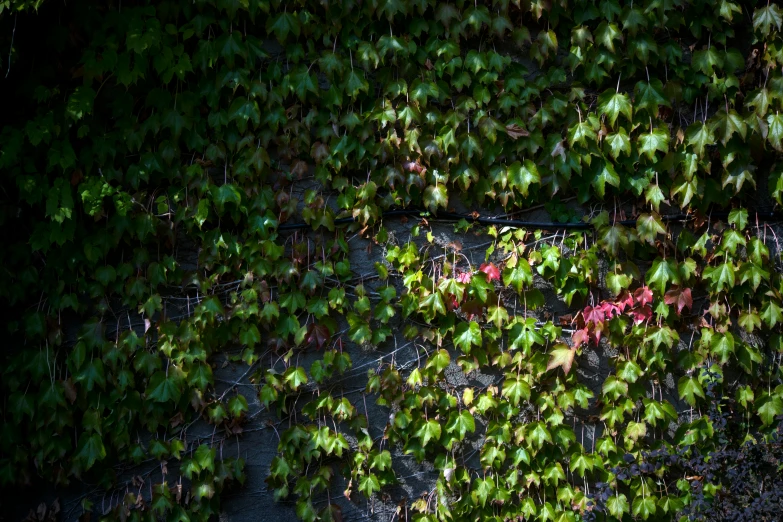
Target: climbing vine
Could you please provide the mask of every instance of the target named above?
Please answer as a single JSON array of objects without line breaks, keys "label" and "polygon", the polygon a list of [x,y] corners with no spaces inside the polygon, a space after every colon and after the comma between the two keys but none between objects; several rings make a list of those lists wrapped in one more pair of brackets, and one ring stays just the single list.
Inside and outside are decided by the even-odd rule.
[{"label": "climbing vine", "polygon": [[[0,55],[6,104],[0,136],[1,298],[6,346],[2,353],[0,483],[4,489],[85,482],[114,493],[99,514],[107,520],[208,520],[220,513],[222,492],[245,481],[242,455],[223,455],[223,442],[241,438],[257,404],[272,416],[277,446],[265,485],[277,500],[291,500],[301,520],[341,520],[341,502],[373,503],[399,482],[397,457],[432,462],[438,477],[421,499],[394,498],[399,520],[653,520],[730,518],[756,501],[750,488],[732,498],[732,479],[745,485],[775,481],[783,406],[783,288],[777,207],[783,204],[783,13],[777,3],[693,0],[355,1],[206,0],[116,1],[0,0]],[[487,243],[481,262],[472,262],[458,241],[442,244],[432,231],[442,221]],[[218,382],[215,375],[221,361],[238,365],[251,385]],[[376,254],[373,274],[358,273],[351,253],[363,246]],[[389,420],[377,437],[367,414],[367,401],[387,411]],[[349,346],[379,354],[374,366],[354,365]],[[605,357],[607,369],[591,386],[590,356]],[[525,222],[524,214],[542,205],[552,222]],[[412,362],[395,360],[400,342],[419,354]],[[489,375],[489,382],[447,380],[454,369],[466,376]],[[760,509],[775,517],[775,499],[767,495]],[[145,473],[125,482],[121,470],[145,468]],[[737,458],[767,464],[733,469]],[[549,293],[569,311],[553,313]],[[196,423],[212,428],[208,436],[190,430]],[[98,509],[86,495],[80,511]],[[402,220],[410,237],[394,233]]]}]

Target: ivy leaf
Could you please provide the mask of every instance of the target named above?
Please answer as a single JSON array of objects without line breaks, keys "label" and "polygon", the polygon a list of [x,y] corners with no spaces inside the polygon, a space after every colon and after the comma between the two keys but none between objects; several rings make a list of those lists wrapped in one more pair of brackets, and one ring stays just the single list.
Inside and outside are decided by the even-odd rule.
[{"label": "ivy leaf", "polygon": [[767,36],[773,27],[780,31],[783,20],[783,15],[778,5],[776,4],[769,4],[765,7],[756,9],[753,15],[753,26],[755,30],[759,30],[763,36]]},{"label": "ivy leaf", "polygon": [[532,270],[527,260],[523,259],[519,259],[516,266],[512,268],[506,267],[503,271],[503,281],[504,285],[513,287],[517,293],[521,294],[526,286],[529,286],[533,284]]},{"label": "ivy leaf", "polygon": [[616,24],[603,21],[597,28],[595,32],[596,36],[596,41],[604,46],[612,53],[616,53],[614,42],[618,40],[622,41],[622,33]]},{"label": "ivy leaf", "polygon": [[76,458],[80,459],[84,464],[84,471],[89,470],[94,465],[96,461],[102,461],[106,456],[106,451],[100,434],[94,433],[88,436],[85,432],[80,438],[78,451],[76,454]]},{"label": "ivy leaf", "polygon": [[422,447],[426,447],[429,441],[434,439],[437,440],[441,437],[441,426],[439,422],[433,419],[431,419],[421,423],[415,434],[421,441]]},{"label": "ivy leaf", "polygon": [[617,225],[602,227],[598,229],[598,241],[600,246],[613,258],[617,258],[621,250],[627,249],[629,245],[629,235],[627,229],[622,225]]},{"label": "ivy leaf", "polygon": [[541,184],[541,178],[536,166],[531,160],[525,160],[523,164],[517,161],[511,164],[508,169],[508,182],[511,187],[517,189],[526,198],[529,192],[529,186],[533,183]]},{"label": "ivy leaf", "polygon": [[308,382],[307,374],[304,368],[300,366],[296,367],[291,366],[283,374],[283,381],[289,385],[292,390],[296,391],[301,386]]},{"label": "ivy leaf", "polygon": [[629,98],[626,94],[608,90],[599,95],[598,101],[598,109],[608,116],[611,127],[615,127],[616,121],[620,114],[625,115],[628,120],[632,122],[632,106]]},{"label": "ivy leaf", "polygon": [[783,152],[783,115],[777,113],[775,114],[770,114],[767,118],[769,128],[767,136],[769,141],[777,151]]},{"label": "ivy leaf", "polygon": [[605,185],[608,184],[616,188],[620,186],[620,178],[616,172],[612,164],[604,160],[602,161],[598,170],[592,181],[592,185],[597,195],[602,199],[605,195]]},{"label": "ivy leaf", "polygon": [[490,496],[496,489],[494,481],[490,478],[490,479],[477,478],[472,481],[471,496],[475,502],[483,507],[485,507]]},{"label": "ivy leaf", "polygon": [[359,485],[358,489],[365,497],[370,498],[374,492],[380,491],[380,484],[378,479],[376,475],[371,473],[367,473],[369,474],[359,477]]},{"label": "ivy leaf", "polygon": [[592,142],[596,141],[597,137],[596,133],[592,126],[587,121],[574,124],[568,131],[568,142],[571,147],[576,143],[578,143],[586,147],[588,146],[588,142]]},{"label": "ivy leaf", "polygon": [[623,514],[629,512],[630,507],[628,503],[626,495],[621,493],[622,494],[617,494],[608,498],[606,502],[607,509],[612,516],[619,520],[623,520]]},{"label": "ivy leaf", "polygon": [[735,282],[734,265],[728,260],[715,267],[711,266],[706,267],[703,272],[703,278],[711,281],[710,287],[713,292],[720,292],[725,289],[729,289],[734,287]]},{"label": "ivy leaf", "polygon": [[747,209],[740,208],[738,209],[734,209],[730,212],[728,220],[730,224],[734,225],[740,230],[744,230],[748,222],[748,213]]},{"label": "ivy leaf", "polygon": [[616,160],[624,153],[630,157],[631,151],[631,144],[630,139],[623,127],[620,127],[616,132],[607,136],[605,141],[609,145],[611,157]]},{"label": "ivy leaf", "polygon": [[546,340],[535,327],[535,320],[533,320],[533,325],[532,327],[520,322],[514,323],[509,333],[510,349],[513,350],[521,348],[527,353],[531,352],[532,347],[537,344],[542,346],[546,344]]},{"label": "ivy leaf", "polygon": [[761,311],[761,318],[768,327],[772,328],[779,323],[783,324],[783,309],[777,303],[772,300],[768,300],[763,307]]},{"label": "ivy leaf", "polygon": [[640,239],[654,246],[656,237],[658,235],[666,235],[667,231],[666,228],[661,219],[657,214],[641,214],[637,219],[637,233]]},{"label": "ivy leaf", "polygon": [[656,505],[654,497],[648,495],[646,496],[638,496],[634,499],[632,507],[632,513],[634,517],[640,517],[644,520],[646,520],[656,512]]},{"label": "ivy leaf", "polygon": [[566,375],[569,373],[573,362],[576,351],[576,349],[563,344],[556,344],[550,354],[550,359],[547,368],[548,371],[560,366]]},{"label": "ivy leaf", "polygon": [[694,406],[696,405],[696,398],[699,397],[705,400],[705,395],[701,384],[695,376],[682,376],[678,383],[678,389],[679,397],[687,401],[689,405]]},{"label": "ivy leaf", "polygon": [[447,433],[455,433],[459,435],[459,440],[463,440],[465,437],[467,432],[473,433],[475,430],[475,420],[468,410],[463,410],[460,412],[452,411],[449,416],[449,420],[446,426]]},{"label": "ivy leaf", "polygon": [[710,353],[715,356],[721,364],[726,364],[729,360],[734,351],[735,344],[733,335],[729,332],[722,334],[714,332],[710,340]]},{"label": "ivy leaf", "polygon": [[146,392],[147,397],[157,402],[164,402],[171,401],[175,403],[179,402],[182,393],[181,384],[181,379],[178,378],[178,372],[175,367],[170,367],[168,371],[157,371],[150,379]]},{"label": "ivy leaf", "polygon": [[646,110],[653,118],[657,118],[660,106],[670,107],[671,105],[664,96],[664,91],[662,82],[658,79],[653,79],[649,82],[640,81],[635,85],[635,92],[634,105],[637,110]]},{"label": "ivy leaf", "polygon": [[744,120],[734,109],[727,111],[719,111],[711,120],[711,127],[725,146],[734,134],[739,134],[744,141],[747,130],[747,126]]},{"label": "ivy leaf", "polygon": [[[488,281],[501,280],[501,274],[497,267],[494,263],[485,263],[480,266],[479,271],[485,273]],[[507,285],[510,283],[503,283]]]},{"label": "ivy leaf", "polygon": [[474,321],[468,322],[460,322],[457,326],[454,333],[453,338],[454,345],[465,353],[470,353],[472,346],[480,346],[482,342],[482,335],[480,325]]},{"label": "ivy leaf", "polygon": [[664,297],[664,302],[668,305],[675,305],[678,314],[682,314],[682,309],[686,307],[690,310],[692,307],[693,302],[691,290],[690,288],[678,289],[673,289],[667,292]]},{"label": "ivy leaf", "polygon": [[529,400],[531,390],[529,384],[520,376],[513,374],[505,380],[503,384],[502,391],[503,396],[507,397],[514,406],[517,406],[522,399]]},{"label": "ivy leaf", "polygon": [[715,73],[714,68],[723,68],[723,58],[716,47],[711,46],[705,50],[694,51],[692,57],[692,66],[706,75],[711,76]]},{"label": "ivy leaf", "polygon": [[759,118],[763,118],[767,113],[772,99],[769,90],[765,88],[762,88],[749,94],[745,103],[746,108],[753,108],[755,113]]},{"label": "ivy leaf", "polygon": [[767,395],[761,398],[756,409],[757,413],[765,426],[772,424],[777,416],[783,414],[783,401],[780,397]]},{"label": "ivy leaf", "polygon": [[293,14],[285,11],[273,18],[269,18],[267,22],[267,32],[274,32],[279,42],[283,44],[290,33],[297,37],[300,35],[300,24],[298,18]]},{"label": "ivy leaf", "polygon": [[363,75],[352,69],[347,75],[344,88],[346,93],[353,99],[355,99],[361,91],[367,92],[369,88],[369,85]]},{"label": "ivy leaf", "polygon": [[646,154],[650,160],[654,160],[656,152],[668,153],[669,138],[669,134],[668,130],[659,127],[651,130],[649,133],[642,133],[637,138],[640,154]]},{"label": "ivy leaf", "polygon": [[686,142],[692,147],[694,152],[699,156],[703,156],[706,147],[715,143],[715,138],[710,126],[700,122],[696,122],[689,126],[686,132]]},{"label": "ivy leaf", "polygon": [[659,295],[663,295],[668,284],[680,284],[680,279],[676,263],[670,259],[665,260],[660,257],[653,261],[653,265],[648,271],[646,275],[646,281],[648,286],[658,290]]},{"label": "ivy leaf", "polygon": [[424,203],[425,205],[431,212],[436,213],[438,208],[446,208],[448,204],[448,193],[446,187],[443,185],[437,185],[433,186],[429,186],[425,189],[423,197]]}]

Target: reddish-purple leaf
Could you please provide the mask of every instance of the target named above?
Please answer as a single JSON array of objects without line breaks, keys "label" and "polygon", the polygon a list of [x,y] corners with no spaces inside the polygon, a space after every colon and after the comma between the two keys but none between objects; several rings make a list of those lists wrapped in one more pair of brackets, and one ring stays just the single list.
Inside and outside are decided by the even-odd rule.
[{"label": "reddish-purple leaf", "polygon": [[488,281],[500,280],[501,276],[499,269],[492,263],[485,263],[480,266],[480,271],[486,274]]}]

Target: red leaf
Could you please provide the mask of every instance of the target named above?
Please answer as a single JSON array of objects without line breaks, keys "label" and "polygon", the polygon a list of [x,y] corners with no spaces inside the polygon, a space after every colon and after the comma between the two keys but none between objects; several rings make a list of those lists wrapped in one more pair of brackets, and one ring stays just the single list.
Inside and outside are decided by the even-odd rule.
[{"label": "red leaf", "polygon": [[474,299],[466,302],[461,306],[461,310],[465,313],[469,320],[471,320],[482,315],[484,306],[479,300]]},{"label": "red leaf", "polygon": [[616,304],[620,312],[624,312],[626,307],[633,307],[634,303],[634,298],[628,291],[624,291],[617,297]]},{"label": "red leaf", "polygon": [[652,317],[652,309],[648,306],[643,306],[642,308],[636,309],[630,312],[635,324],[639,324],[648,320]]},{"label": "red leaf", "polygon": [[456,278],[457,281],[464,284],[469,284],[472,278],[472,274],[469,272],[459,272]]},{"label": "red leaf", "polygon": [[488,281],[500,280],[500,272],[498,268],[492,263],[485,263],[480,266],[480,271],[486,274]]},{"label": "red leaf", "polygon": [[572,334],[572,338],[573,348],[577,348],[583,344],[587,343],[589,335],[588,331],[585,327],[585,329],[581,329],[577,330]]},{"label": "red leaf", "polygon": [[407,161],[402,163],[403,169],[409,172],[414,172],[418,174],[421,174],[426,171],[426,167],[422,166],[417,159],[417,161]]},{"label": "red leaf", "polygon": [[622,312],[621,308],[617,306],[617,304],[613,302],[608,301],[604,302],[600,305],[600,309],[605,313],[606,319],[611,319],[614,315],[618,315]]},{"label": "red leaf", "polygon": [[634,296],[637,302],[643,306],[647,305],[647,304],[652,302],[653,299],[653,295],[651,291],[647,286],[644,286],[639,288],[635,291]]},{"label": "red leaf", "polygon": [[668,305],[676,304],[677,313],[681,314],[683,308],[686,307],[690,310],[692,307],[693,302],[691,290],[689,287],[684,289],[673,289],[667,292],[664,297],[664,302]]},{"label": "red leaf", "polygon": [[598,328],[597,328],[592,332],[591,337],[592,341],[594,342],[595,346],[599,346],[598,345],[602,336],[602,329]]},{"label": "red leaf", "polygon": [[318,325],[311,323],[308,328],[307,343],[314,343],[319,350],[329,341],[331,336],[328,328],[324,325]]},{"label": "red leaf", "polygon": [[586,306],[583,312],[583,315],[586,321],[590,323],[599,324],[603,324],[605,318],[605,314],[603,309],[599,307]]}]

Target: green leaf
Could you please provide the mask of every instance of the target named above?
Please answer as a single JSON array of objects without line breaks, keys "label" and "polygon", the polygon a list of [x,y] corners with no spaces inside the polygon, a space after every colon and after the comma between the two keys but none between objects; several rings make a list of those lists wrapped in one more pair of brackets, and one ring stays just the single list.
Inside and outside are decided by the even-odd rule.
[{"label": "green leaf", "polygon": [[714,68],[723,68],[723,57],[721,53],[719,53],[716,46],[710,46],[707,50],[702,50],[694,51],[692,57],[692,66],[706,75],[711,76],[715,73]]},{"label": "green leaf", "polygon": [[661,219],[657,214],[641,214],[637,219],[637,233],[640,239],[654,246],[656,237],[659,235],[666,235],[667,231],[666,228]]},{"label": "green leaf", "polygon": [[94,100],[96,96],[96,93],[91,87],[81,86],[76,88],[69,98],[67,103],[66,114],[74,120],[78,121],[92,112]]},{"label": "green leaf", "polygon": [[482,335],[480,325],[474,321],[468,322],[460,322],[457,326],[454,332],[453,339],[454,345],[465,353],[470,353],[471,347],[474,346],[481,346],[482,340]]},{"label": "green leaf", "polygon": [[771,396],[766,394],[757,404],[756,411],[765,426],[772,424],[777,416],[783,414],[783,400],[776,395]]},{"label": "green leaf", "polygon": [[768,89],[762,88],[751,93],[750,93],[746,99],[745,106],[748,108],[753,108],[755,113],[759,118],[763,118],[767,113],[772,100],[772,97]]},{"label": "green leaf", "polygon": [[438,208],[446,208],[448,204],[448,191],[444,185],[437,185],[433,186],[429,186],[425,189],[423,197],[424,204],[431,212],[436,213]]},{"label": "green leaf", "polygon": [[724,290],[733,288],[735,284],[735,276],[734,271],[736,267],[728,260],[715,267],[711,266],[704,268],[703,274],[703,278],[711,281],[710,289],[714,292],[720,292]]},{"label": "green leaf", "polygon": [[346,93],[353,99],[355,99],[361,91],[368,92],[369,88],[369,85],[361,72],[357,72],[352,69],[347,75],[344,88]]},{"label": "green leaf", "polygon": [[633,500],[632,511],[633,517],[640,517],[645,520],[654,515],[656,511],[656,506],[655,497],[649,496],[638,496]]},{"label": "green leaf", "polygon": [[706,147],[715,144],[715,138],[710,126],[700,122],[696,122],[689,126],[686,133],[686,140],[688,144],[698,156],[703,157]]},{"label": "green leaf", "polygon": [[739,134],[744,141],[747,131],[747,126],[744,120],[734,109],[727,111],[719,111],[710,121],[712,128],[725,146],[734,134]]},{"label": "green leaf", "polygon": [[783,20],[783,15],[778,5],[768,3],[766,7],[759,8],[754,11],[753,20],[752,19],[754,29],[760,31],[762,35],[767,36],[773,27],[780,31]]},{"label": "green leaf", "polygon": [[623,514],[629,512],[630,508],[625,494],[617,494],[617,495],[609,497],[606,502],[606,506],[609,513],[618,520],[623,520]]},{"label": "green leaf", "polygon": [[533,183],[541,184],[541,178],[535,164],[530,160],[525,160],[523,164],[517,161],[511,164],[508,168],[508,180],[509,186],[517,189],[526,198],[529,192],[529,186]]},{"label": "green leaf", "polygon": [[767,137],[770,142],[777,151],[783,152],[783,115],[777,113],[775,114],[770,114],[767,118],[769,128]]},{"label": "green leaf", "polygon": [[748,213],[747,209],[741,208],[731,210],[728,219],[729,223],[735,226],[740,230],[744,230],[748,222]]},{"label": "green leaf", "polygon": [[605,185],[608,184],[616,188],[620,186],[620,178],[616,172],[613,165],[607,161],[600,161],[598,170],[592,181],[592,185],[597,195],[602,199],[605,195]]},{"label": "green leaf", "polygon": [[521,294],[526,286],[532,285],[533,281],[532,270],[527,260],[522,258],[517,261],[516,266],[503,268],[502,276],[504,285],[513,287],[517,293]]},{"label": "green leaf", "polygon": [[380,484],[376,475],[370,473],[360,477],[358,490],[363,493],[365,497],[370,498],[374,492],[380,491]]},{"label": "green leaf", "polygon": [[761,311],[761,318],[769,328],[773,328],[777,324],[783,324],[783,309],[777,303],[770,299],[766,302]]},{"label": "green leaf", "polygon": [[550,359],[547,368],[548,371],[558,367],[561,367],[566,375],[569,373],[573,362],[576,351],[576,349],[561,343],[554,346],[550,354]]},{"label": "green leaf", "polygon": [[426,369],[433,369],[436,375],[442,373],[446,368],[450,364],[451,360],[449,353],[444,349],[440,349],[431,356],[428,360],[426,364]]},{"label": "green leaf", "polygon": [[147,397],[157,402],[164,402],[171,401],[175,403],[179,402],[182,392],[182,380],[179,376],[178,370],[174,367],[170,367],[168,371],[157,371],[150,379],[146,391]]},{"label": "green leaf", "polygon": [[625,115],[628,121],[632,121],[632,106],[629,98],[626,94],[608,90],[599,95],[598,102],[598,109],[602,112],[607,115],[611,126],[615,127],[616,121],[620,114]]},{"label": "green leaf", "polygon": [[76,457],[77,458],[84,463],[84,471],[89,470],[95,463],[95,462],[103,460],[106,456],[106,451],[101,437],[98,433],[94,433],[88,436],[85,432],[80,438],[78,450]]},{"label": "green leaf", "polygon": [[663,260],[659,257],[654,260],[651,268],[647,271],[646,278],[647,285],[658,290],[659,295],[665,294],[666,289],[669,284],[681,284],[676,262],[670,259]]},{"label": "green leaf", "polygon": [[236,418],[240,417],[249,410],[247,401],[243,395],[237,395],[228,400],[228,409],[232,416]]},{"label": "green leaf", "polygon": [[487,479],[477,478],[472,481],[471,488],[471,496],[475,502],[483,507],[486,506],[487,502],[491,495],[496,489],[494,481],[491,478]]},{"label": "green leaf", "polygon": [[446,426],[447,433],[457,434],[460,440],[464,439],[467,432],[473,433],[475,430],[475,422],[473,417],[468,410],[463,410],[460,412],[452,411],[449,416],[449,420]]},{"label": "green leaf", "polygon": [[714,332],[710,340],[710,353],[716,357],[720,364],[725,364],[730,360],[730,356],[734,353],[734,348],[735,344],[733,335],[729,332],[722,334]]},{"label": "green leaf", "polygon": [[433,419],[431,419],[420,423],[419,427],[414,434],[417,437],[421,440],[422,447],[426,447],[426,446],[430,440],[438,440],[441,435],[441,426],[439,422]]},{"label": "green leaf", "polygon": [[669,138],[669,133],[667,129],[658,127],[651,130],[649,133],[645,132],[640,134],[637,139],[638,143],[639,151],[642,154],[646,154],[650,160],[654,160],[656,152],[661,152],[665,154],[668,152]]},{"label": "green leaf", "polygon": [[607,136],[606,141],[610,148],[610,154],[612,158],[616,160],[624,153],[630,157],[631,151],[631,142],[629,137],[626,132],[625,128],[621,127],[616,132]]},{"label": "green leaf", "polygon": [[267,32],[273,32],[281,44],[284,43],[288,35],[291,34],[298,37],[300,33],[300,24],[298,19],[294,14],[284,11],[283,13],[279,13],[276,17],[269,18],[267,22]]},{"label": "green leaf", "polygon": [[678,383],[678,389],[679,397],[687,401],[690,406],[695,406],[697,401],[696,398],[699,397],[705,400],[705,395],[701,384],[695,376],[682,376]]},{"label": "green leaf", "polygon": [[514,406],[517,406],[522,399],[527,400],[529,399],[531,390],[529,384],[520,376],[516,375],[512,375],[505,380],[503,384],[502,391],[503,396],[507,397]]},{"label": "green leaf", "polygon": [[670,107],[671,106],[664,94],[664,89],[661,80],[656,78],[648,82],[641,81],[636,84],[635,91],[634,105],[637,110],[646,110],[653,118],[657,118],[660,106]]},{"label": "green leaf", "polygon": [[205,470],[214,473],[215,465],[216,449],[210,447],[206,444],[201,444],[196,450],[193,455],[193,460],[197,465],[199,471]]}]

